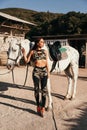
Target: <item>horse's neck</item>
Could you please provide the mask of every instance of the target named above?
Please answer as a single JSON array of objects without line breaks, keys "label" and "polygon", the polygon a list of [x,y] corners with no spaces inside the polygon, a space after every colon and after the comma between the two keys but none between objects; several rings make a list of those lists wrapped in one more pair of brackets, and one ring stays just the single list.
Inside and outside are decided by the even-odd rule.
[{"label": "horse's neck", "polygon": [[29,42],[25,40],[28,40],[26,39],[25,38],[24,42],[21,43],[21,48],[22,46],[25,50],[27,55],[29,53],[30,49],[29,43],[30,41]]},{"label": "horse's neck", "polygon": [[46,50],[48,53],[49,55],[49,50],[48,46],[44,44],[43,48],[42,49]]},{"label": "horse's neck", "polygon": [[[19,42],[21,45],[20,44],[21,48],[20,49],[24,48],[26,52],[26,55],[28,55],[30,50],[29,42],[31,42],[26,39],[24,40],[23,40]],[[23,55],[21,50],[20,55],[17,61],[18,62],[22,59]]]},{"label": "horse's neck", "polygon": [[50,60],[49,50],[47,46],[45,45],[44,44],[43,49],[47,51],[48,55],[48,60],[49,70],[51,70],[53,62],[53,61]]}]

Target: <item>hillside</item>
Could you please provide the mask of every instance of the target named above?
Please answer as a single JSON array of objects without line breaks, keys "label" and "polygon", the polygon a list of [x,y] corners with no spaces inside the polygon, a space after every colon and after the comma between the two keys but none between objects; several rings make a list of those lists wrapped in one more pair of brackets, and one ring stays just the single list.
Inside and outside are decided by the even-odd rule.
[{"label": "hillside", "polygon": [[[36,36],[43,35],[41,36],[45,35],[43,36],[52,35],[63,35],[80,34],[87,34],[87,12],[86,14],[78,12],[73,11],[71,12],[66,13],[68,14],[53,13],[48,11],[46,12],[40,12],[32,10],[25,9],[19,8],[7,8],[3,9],[0,9],[0,11],[8,14],[19,18],[27,21],[32,22],[36,24],[37,24],[37,26],[32,28],[27,35],[31,36],[35,36],[38,35]],[[26,26],[28,26],[27,24]]]},{"label": "hillside", "polygon": [[49,19],[50,20],[51,20],[58,17],[62,15],[62,14],[55,13],[45,12],[38,12],[33,10],[29,10],[20,8],[7,8],[3,9],[0,9],[1,12],[6,13],[13,16],[23,19],[30,22],[35,22],[33,23],[41,24],[39,23],[43,21],[43,17],[44,19],[44,21]]}]

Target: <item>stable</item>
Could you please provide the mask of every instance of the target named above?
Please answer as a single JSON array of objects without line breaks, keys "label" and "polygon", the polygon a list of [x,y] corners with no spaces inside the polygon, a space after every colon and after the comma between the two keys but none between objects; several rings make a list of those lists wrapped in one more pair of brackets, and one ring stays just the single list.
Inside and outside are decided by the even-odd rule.
[{"label": "stable", "polygon": [[17,36],[21,36],[24,37],[26,33],[30,30],[32,26],[36,26],[36,24],[23,20],[13,16],[9,15],[5,13],[0,12],[0,34],[9,35]]},{"label": "stable", "polygon": [[8,49],[9,44],[7,43],[6,42],[6,38],[11,37],[17,37],[19,39],[23,39],[25,38],[25,34],[34,26],[36,26],[36,24],[23,20],[13,16],[9,15],[5,13],[0,12],[0,65],[2,65],[6,64],[7,55],[6,53]]}]

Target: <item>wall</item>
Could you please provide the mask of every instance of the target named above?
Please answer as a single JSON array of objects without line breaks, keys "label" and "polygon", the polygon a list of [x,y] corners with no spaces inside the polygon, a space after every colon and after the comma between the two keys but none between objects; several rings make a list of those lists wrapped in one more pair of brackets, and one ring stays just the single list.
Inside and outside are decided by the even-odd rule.
[{"label": "wall", "polygon": [[69,45],[68,42],[68,40],[66,39],[45,39],[45,43],[48,44],[52,44],[57,41],[60,41],[62,46]]}]

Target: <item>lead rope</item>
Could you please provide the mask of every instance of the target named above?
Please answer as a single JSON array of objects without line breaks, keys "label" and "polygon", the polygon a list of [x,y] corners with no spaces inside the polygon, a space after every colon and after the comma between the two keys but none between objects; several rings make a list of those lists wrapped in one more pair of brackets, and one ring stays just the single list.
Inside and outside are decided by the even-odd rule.
[{"label": "lead rope", "polygon": [[4,73],[0,73],[0,75],[4,75],[9,73],[13,70],[9,70],[11,71],[8,71]]},{"label": "lead rope", "polygon": [[12,74],[13,84],[15,84],[14,77],[14,72],[12,68]]},{"label": "lead rope", "polygon": [[10,71],[9,69],[9,71],[4,73],[0,73],[0,75],[5,75],[11,72],[12,72],[12,79],[14,84],[15,84],[14,79],[14,73],[12,68]]},{"label": "lead rope", "polygon": [[28,63],[27,65],[26,73],[25,80],[23,86],[24,87],[25,87],[28,75]]},{"label": "lead rope", "polygon": [[[28,66],[27,64],[26,74],[24,84],[21,86],[25,87],[27,79],[28,73]],[[12,70],[12,79],[14,84],[15,84],[14,77],[14,72],[12,68],[11,72]]]},{"label": "lead rope", "polygon": [[55,129],[56,130],[58,130],[55,117],[53,104],[52,102],[52,118],[54,123]]}]

